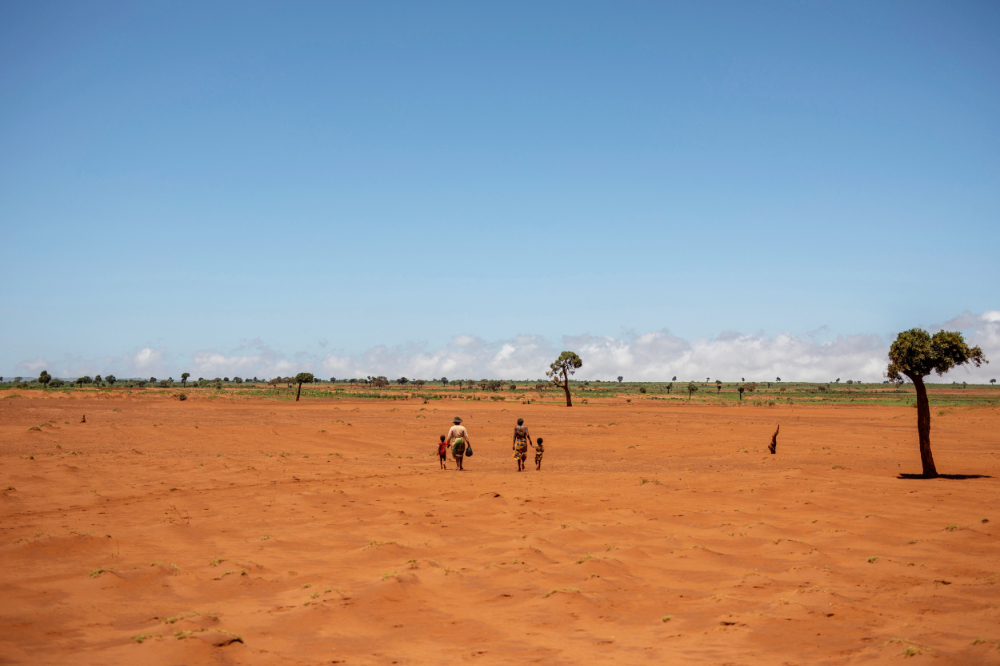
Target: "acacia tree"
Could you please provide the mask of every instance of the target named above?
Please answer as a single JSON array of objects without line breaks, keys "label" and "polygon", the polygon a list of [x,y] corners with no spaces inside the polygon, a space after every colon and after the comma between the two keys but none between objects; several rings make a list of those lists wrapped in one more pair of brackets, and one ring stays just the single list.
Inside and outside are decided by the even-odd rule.
[{"label": "acacia tree", "polygon": [[44,369],[40,374],[38,380],[44,387],[48,386],[52,379],[51,375]]},{"label": "acacia tree", "polygon": [[717,392],[721,393],[722,384],[721,380],[716,380]]},{"label": "acacia tree", "polygon": [[190,377],[190,373],[186,372],[185,372],[181,374],[182,380],[182,386],[186,388],[186,380]]},{"label": "acacia tree", "polygon": [[306,372],[302,372],[297,374],[294,381],[298,383],[298,389],[296,399],[296,401],[299,401],[301,393],[302,383],[312,383],[314,380],[314,374]]},{"label": "acacia tree", "polygon": [[617,379],[617,380],[620,384],[623,380],[623,376],[618,376]]},{"label": "acacia tree", "polygon": [[695,383],[692,380],[687,387],[687,390],[689,394],[689,401],[695,391],[696,393],[699,389]]},{"label": "acacia tree", "polygon": [[930,446],[930,411],[926,388],[923,379],[933,371],[940,376],[953,367],[970,363],[978,367],[988,362],[979,346],[970,349],[959,332],[940,331],[932,336],[924,329],[914,328],[899,334],[890,349],[888,366],[885,375],[888,379],[900,382],[905,375],[915,386],[917,398],[917,425],[923,476],[927,478],[938,477]]},{"label": "acacia tree", "polygon": [[996,382],[996,379],[992,379],[991,378],[990,383],[995,386]]},{"label": "acacia tree", "polygon": [[114,384],[117,380],[117,379],[113,374],[110,374],[105,377],[105,382],[112,386],[112,388]]},{"label": "acacia tree", "polygon": [[559,357],[550,366],[550,370],[545,373],[551,379],[553,384],[561,388],[565,391],[567,407],[571,407],[572,403],[569,382],[569,376],[575,373],[575,370],[582,367],[582,361],[576,353],[569,351],[563,351]]}]

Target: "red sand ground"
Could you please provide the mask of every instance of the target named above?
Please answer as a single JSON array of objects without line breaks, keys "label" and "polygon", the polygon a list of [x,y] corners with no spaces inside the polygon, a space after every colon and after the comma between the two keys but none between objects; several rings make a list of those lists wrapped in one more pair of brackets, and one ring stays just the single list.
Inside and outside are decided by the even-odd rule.
[{"label": "red sand ground", "polygon": [[[719,407],[637,400],[573,406],[452,401],[434,403],[254,400],[194,397],[186,402],[118,393],[96,397],[1,399],[0,664],[475,664],[686,663],[713,664],[1000,663],[1000,552],[996,537],[1000,519],[1000,410],[994,407],[935,409],[932,437],[939,470],[985,478],[921,480],[897,478],[901,472],[919,472],[913,408],[840,406]],[[456,413],[465,417],[476,453],[463,473],[437,470],[436,442]],[[518,473],[509,452],[512,429],[518,415],[547,443],[543,470]],[[765,452],[777,422],[782,423],[776,457]]]}]

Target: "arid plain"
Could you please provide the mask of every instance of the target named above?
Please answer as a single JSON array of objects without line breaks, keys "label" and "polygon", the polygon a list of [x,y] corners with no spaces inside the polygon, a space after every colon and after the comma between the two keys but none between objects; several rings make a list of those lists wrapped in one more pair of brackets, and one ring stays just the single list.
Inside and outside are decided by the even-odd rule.
[{"label": "arid plain", "polygon": [[[188,400],[122,391],[11,396],[0,392],[0,664],[191,664],[852,664],[871,663],[1000,664],[1000,410],[996,405],[933,409],[932,441],[939,471],[959,477],[924,480],[902,476],[920,471],[914,409],[904,406],[778,404],[774,408],[608,398],[574,406],[455,400],[281,400],[192,394]],[[464,417],[475,453],[462,472],[438,470],[436,442],[456,414]],[[547,444],[542,470],[517,473],[511,454],[512,428],[518,416]],[[780,422],[777,456],[765,448]]]}]

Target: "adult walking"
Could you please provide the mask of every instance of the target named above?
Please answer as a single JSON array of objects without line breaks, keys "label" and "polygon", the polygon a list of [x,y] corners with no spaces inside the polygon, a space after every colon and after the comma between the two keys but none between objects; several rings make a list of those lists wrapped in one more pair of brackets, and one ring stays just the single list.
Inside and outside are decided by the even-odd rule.
[{"label": "adult walking", "polygon": [[453,421],[454,425],[449,430],[446,441],[451,448],[453,457],[457,465],[458,471],[464,471],[463,464],[463,460],[466,449],[470,442],[466,428],[461,425],[462,419],[456,416]]},{"label": "adult walking", "polygon": [[530,438],[528,427],[523,425],[524,421],[523,418],[519,418],[514,429],[513,446],[513,456],[517,462],[519,472],[524,470]]}]

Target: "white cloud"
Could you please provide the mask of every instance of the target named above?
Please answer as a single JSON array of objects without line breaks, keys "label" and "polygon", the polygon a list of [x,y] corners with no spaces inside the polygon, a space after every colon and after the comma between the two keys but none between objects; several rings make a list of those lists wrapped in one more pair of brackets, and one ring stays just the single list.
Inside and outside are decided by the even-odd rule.
[{"label": "white cloud", "polygon": [[[15,366],[23,376],[36,375],[42,369],[63,377],[112,372],[120,377],[141,376],[178,377],[183,370],[197,377],[235,376],[268,378],[306,371],[321,377],[349,378],[383,374],[388,377],[473,379],[492,378],[524,380],[543,378],[550,362],[563,350],[575,350],[585,362],[576,378],[612,380],[621,375],[633,381],[664,381],[676,376],[681,381],[710,379],[772,381],[779,376],[785,381],[882,380],[890,341],[871,334],[839,336],[820,342],[822,329],[799,335],[784,333],[773,336],[726,331],[715,337],[686,340],[665,330],[625,334],[619,337],[582,335],[565,337],[557,344],[539,336],[525,335],[493,341],[460,334],[444,347],[430,350],[412,344],[396,346],[377,345],[357,354],[313,354],[301,352],[289,356],[275,351],[259,339],[245,341],[229,354],[211,349],[198,351],[184,363],[172,361],[166,349],[145,347],[123,357],[92,360],[69,359],[54,363],[42,356],[26,360]],[[966,312],[929,330],[961,330],[970,344],[981,346],[988,358],[1000,363],[1000,311],[991,310],[978,314]],[[978,369],[965,366],[939,378],[932,375],[929,381],[986,381],[1000,373],[988,366]]]},{"label": "white cloud", "polygon": [[168,376],[171,363],[166,349],[145,347],[134,352],[117,357],[109,356],[97,359],[89,359],[78,357],[67,357],[53,361],[41,356],[21,362],[14,367],[26,377],[36,375],[42,370],[47,370],[54,377],[73,379],[80,376],[101,374],[102,375],[113,374],[119,377],[137,377],[156,376],[163,378]]}]

